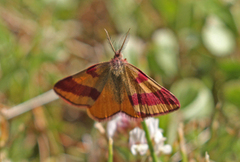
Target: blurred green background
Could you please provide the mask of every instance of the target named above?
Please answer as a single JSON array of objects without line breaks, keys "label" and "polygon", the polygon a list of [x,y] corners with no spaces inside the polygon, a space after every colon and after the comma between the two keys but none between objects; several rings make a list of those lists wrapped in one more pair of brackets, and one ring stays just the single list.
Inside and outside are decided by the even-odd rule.
[{"label": "blurred green background", "polygon": [[[240,0],[153,0],[149,1],[139,0],[43,0],[36,1],[27,0],[0,0],[0,107],[12,107],[50,90],[57,81],[62,78],[80,71],[95,63],[110,60],[114,54],[111,50],[106,38],[104,28],[106,28],[114,41],[115,48],[119,47],[127,30],[131,28],[128,42],[123,52],[124,57],[172,92],[180,99],[181,109],[166,116],[160,116],[160,127],[164,129],[164,134],[167,138],[167,143],[171,144],[173,148],[172,154],[158,156],[163,161],[181,161],[181,157],[177,129],[180,122],[184,123],[184,130],[188,161],[204,161],[205,152],[207,151],[211,160],[219,162],[236,162],[240,161],[240,50]],[[85,111],[75,109],[61,101],[57,100],[7,121],[1,118],[0,157],[2,161],[50,161],[107,161],[107,138],[94,127],[94,121],[87,116]],[[128,132],[117,132],[114,138],[114,161],[148,161],[147,155],[134,157],[131,153],[128,144]]]}]

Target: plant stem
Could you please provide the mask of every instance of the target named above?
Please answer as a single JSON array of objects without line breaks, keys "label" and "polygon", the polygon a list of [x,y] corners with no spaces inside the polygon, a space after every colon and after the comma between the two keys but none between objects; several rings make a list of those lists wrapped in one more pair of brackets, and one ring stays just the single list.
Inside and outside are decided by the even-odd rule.
[{"label": "plant stem", "polygon": [[184,134],[183,127],[183,123],[180,123],[179,125],[178,132],[179,136],[180,148],[182,158],[182,162],[188,162],[187,151],[186,150],[185,143]]},{"label": "plant stem", "polygon": [[108,162],[113,162],[113,140],[110,136],[109,138],[109,142],[108,153]]},{"label": "plant stem", "polygon": [[146,137],[148,144],[152,159],[153,162],[157,162],[158,161],[155,153],[154,150],[150,136],[147,126],[145,122],[146,121],[142,121],[141,123],[143,128],[145,132]]},{"label": "plant stem", "polygon": [[35,108],[43,105],[53,101],[59,98],[53,90],[50,90],[46,92],[25,102],[13,107],[9,109],[3,108],[0,113],[2,113],[5,118],[9,120],[17,116],[22,114]]},{"label": "plant stem", "polygon": [[209,156],[207,152],[205,152],[205,162],[210,162],[210,160]]}]

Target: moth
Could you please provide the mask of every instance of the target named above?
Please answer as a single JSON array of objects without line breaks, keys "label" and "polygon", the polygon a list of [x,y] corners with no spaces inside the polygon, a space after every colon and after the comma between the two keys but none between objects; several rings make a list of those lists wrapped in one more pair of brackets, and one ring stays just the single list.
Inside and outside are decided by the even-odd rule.
[{"label": "moth", "polygon": [[152,116],[163,115],[176,110],[180,108],[180,104],[177,98],[173,94],[144,73],[141,70],[129,63],[123,57],[121,52],[129,32],[128,31],[120,49],[116,51],[113,46],[108,33],[106,29],[105,30],[111,47],[115,54],[113,58],[108,62],[98,63],[76,74],[63,79],[57,82],[54,86],[54,90],[62,99],[71,104],[76,106],[85,108],[89,116],[93,119],[99,121],[104,121],[119,113],[123,113],[130,117],[130,118],[141,119]]}]

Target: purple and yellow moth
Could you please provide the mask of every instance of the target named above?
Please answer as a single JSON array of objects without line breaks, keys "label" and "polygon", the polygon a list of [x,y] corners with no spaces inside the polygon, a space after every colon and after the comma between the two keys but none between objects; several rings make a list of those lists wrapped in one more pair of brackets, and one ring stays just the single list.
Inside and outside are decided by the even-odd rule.
[{"label": "purple and yellow moth", "polygon": [[105,30],[110,44],[115,54],[113,58],[108,62],[98,63],[76,74],[63,79],[57,82],[54,87],[54,91],[63,99],[67,102],[78,107],[86,108],[89,116],[95,120],[100,121],[106,120],[119,113],[123,113],[132,118],[141,119],[152,116],[163,115],[176,110],[180,108],[180,104],[177,98],[170,92],[136,67],[129,63],[123,58],[121,53],[129,31],[126,36],[120,49],[115,51],[107,31]]}]

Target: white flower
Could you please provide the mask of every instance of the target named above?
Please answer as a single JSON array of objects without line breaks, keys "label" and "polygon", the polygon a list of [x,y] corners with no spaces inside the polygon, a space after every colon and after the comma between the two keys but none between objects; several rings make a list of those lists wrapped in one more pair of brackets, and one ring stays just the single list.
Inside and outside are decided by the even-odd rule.
[{"label": "white flower", "polygon": [[172,148],[171,145],[164,145],[164,141],[167,139],[163,136],[163,133],[162,135],[163,130],[159,128],[159,119],[151,118],[149,118],[145,120],[146,124],[147,124],[150,136],[150,138],[154,140],[155,143],[154,148],[156,154],[159,154],[161,152],[165,154],[170,154],[172,152]]},{"label": "white flower", "polygon": [[153,149],[155,149],[155,153],[158,154],[161,152],[165,154],[170,154],[172,152],[172,148],[171,145],[168,144],[164,145],[164,143],[160,143],[162,144],[158,144],[154,145],[157,146]]},{"label": "white flower", "polygon": [[121,120],[121,116],[119,115],[117,116],[113,119],[107,123],[107,133],[108,137],[113,137],[114,134],[117,129],[117,123]]},{"label": "white flower", "polygon": [[155,145],[154,146],[155,153],[158,154],[161,152],[165,154],[170,154],[172,152],[172,148],[171,145],[167,144],[168,145],[164,145],[164,141],[167,139],[164,137],[163,138],[162,132],[158,131],[157,132],[155,135],[156,135],[154,138]]},{"label": "white flower", "polygon": [[145,133],[143,130],[137,127],[135,128],[131,131],[128,133],[130,134],[129,141],[131,149],[132,154],[135,155],[138,153],[141,155],[147,154],[146,153],[148,149],[148,145],[146,144]]},{"label": "white flower", "polygon": [[131,151],[133,155],[137,155],[138,151],[140,155],[142,155],[146,154],[146,153],[148,149],[148,145],[146,144],[139,144],[137,145],[132,145],[131,147]]},{"label": "white flower", "polygon": [[159,119],[151,118],[147,118],[145,121],[148,127],[148,130],[150,134],[151,139],[157,136],[158,135],[160,134],[157,132],[161,131],[159,132],[163,132],[163,130],[159,128]]},{"label": "white flower", "polygon": [[125,114],[121,114],[121,113],[118,115],[113,119],[107,123],[107,133],[108,137],[113,137],[114,134],[118,127],[125,128],[129,126],[129,118],[127,118]]},{"label": "white flower", "polygon": [[159,129],[157,129],[155,133],[153,139],[154,137],[154,142],[157,143],[165,141],[166,140],[165,136],[164,138],[162,133],[163,131]]}]

